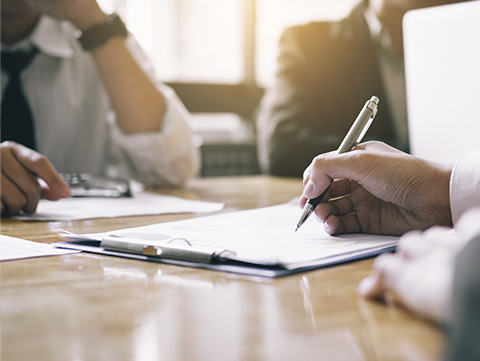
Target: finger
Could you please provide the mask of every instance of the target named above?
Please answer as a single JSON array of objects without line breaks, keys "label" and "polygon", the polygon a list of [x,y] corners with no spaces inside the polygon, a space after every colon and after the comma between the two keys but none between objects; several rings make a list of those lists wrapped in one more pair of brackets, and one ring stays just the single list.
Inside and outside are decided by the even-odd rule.
[{"label": "finger", "polygon": [[67,196],[59,196],[59,194],[48,187],[42,186],[41,189],[41,198],[44,199],[52,201],[54,201],[58,200],[62,198],[67,198],[71,195],[70,194]]},{"label": "finger", "polygon": [[421,238],[422,232],[420,231],[410,231],[402,236],[397,244],[396,253],[400,256],[407,258],[414,258],[417,252],[416,246],[419,242],[420,236]]},{"label": "finger", "polygon": [[304,209],[302,208],[304,208],[307,201],[308,201],[307,197],[306,199],[303,195],[299,197],[299,204],[300,208]]},{"label": "finger", "polygon": [[[342,196],[348,195],[351,187],[350,186],[350,181],[346,179],[341,179],[339,180],[334,180],[331,185],[325,193],[323,197],[322,201],[326,201],[330,199],[335,198]],[[303,205],[302,202],[308,200],[308,199],[303,193],[300,199],[301,205]]]},{"label": "finger", "polygon": [[[316,158],[314,158],[311,163],[305,170],[303,173],[303,185],[305,186],[310,178],[311,176],[311,172],[312,164],[314,163],[315,159]],[[318,156],[325,156],[332,155],[336,154],[336,151],[329,151],[331,152],[324,153]]]},{"label": "finger", "polygon": [[311,165],[309,165],[305,170],[303,174],[303,185],[305,186],[310,179],[311,171]]},{"label": "finger", "polygon": [[341,198],[336,198],[333,200],[325,203],[321,203],[321,207],[317,207],[316,212],[318,217],[323,218],[325,221],[328,217],[327,214],[326,218],[324,213],[327,207],[328,209],[328,214],[336,216],[344,216],[353,213],[354,209],[353,208],[353,203],[351,197],[345,197]]},{"label": "finger", "polygon": [[325,194],[325,199],[330,199],[340,197],[342,197],[350,194],[351,190],[351,181],[348,179],[343,178],[345,179],[340,179],[334,180],[334,181],[330,187],[329,191]]},{"label": "finger", "polygon": [[[11,195],[8,198],[8,207],[10,212],[13,211],[12,206],[15,210],[18,206],[17,202],[26,200],[21,209],[28,213],[33,213],[37,206],[40,196],[40,187],[36,177],[21,164],[17,160],[10,148],[2,148],[2,180],[8,178],[9,182],[7,184],[9,191],[1,189]],[[23,193],[24,197],[18,198],[17,190]],[[11,199],[15,196],[15,200]],[[16,188],[14,192],[13,188]]]},{"label": "finger", "polygon": [[44,180],[52,192],[56,194],[57,199],[70,196],[70,190],[68,186],[55,169],[51,162],[43,155],[19,144],[15,144],[12,148],[14,154],[17,159],[25,168],[34,173],[40,178]]},{"label": "finger", "polygon": [[345,234],[352,233],[358,233],[362,232],[362,228],[358,221],[358,220],[355,214],[344,216],[334,216],[332,215],[327,218],[324,224],[324,228],[327,233],[331,235]]},{"label": "finger", "polygon": [[10,214],[16,214],[23,210],[27,202],[27,200],[25,196],[21,190],[7,177],[2,173],[1,178],[1,199],[4,206],[4,211]]},{"label": "finger", "polygon": [[353,213],[353,204],[350,197],[344,197],[342,198],[338,198],[331,201],[325,203],[321,203],[316,207],[315,212],[316,216],[323,222],[325,222],[327,218],[331,215],[338,216],[342,216],[347,215]]},{"label": "finger", "polygon": [[[315,157],[310,166],[310,175],[307,183],[304,189],[303,195],[307,198],[314,198],[318,196],[329,186],[333,179],[355,179],[361,177],[361,173],[364,172],[366,166],[371,163],[369,157],[365,157],[366,152],[360,151],[354,151],[338,155],[336,154],[326,154]],[[340,193],[347,183],[343,182],[339,182],[336,193]]]},{"label": "finger", "polygon": [[397,252],[403,257],[407,259],[415,259],[431,254],[432,251],[436,251],[441,246],[439,240],[430,240],[426,237],[427,233],[418,231],[411,231],[403,236],[400,240],[397,247]]},{"label": "finger", "polygon": [[400,240],[397,248],[399,253],[404,257],[410,259],[414,259],[431,254],[432,251],[438,251],[442,249],[447,249],[454,252],[457,247],[462,245],[456,242],[456,236],[453,231],[445,227],[433,227],[424,232],[414,231],[405,234]]},{"label": "finger", "polygon": [[391,291],[395,293],[400,285],[399,280],[403,275],[403,271],[405,267],[409,262],[402,258],[394,254],[390,254],[386,253],[388,254],[383,254],[376,259],[374,263],[374,268],[375,272],[379,274],[382,280],[382,286],[383,290],[389,292]]},{"label": "finger", "polygon": [[339,179],[337,180],[333,180],[332,184],[331,185],[327,190],[324,195],[322,199],[322,202],[326,202],[332,199],[340,197],[344,197],[349,195],[352,189],[352,185],[350,180],[346,179]]},{"label": "finger", "polygon": [[361,280],[357,288],[357,292],[363,296],[367,298],[376,298],[383,294],[383,286],[381,280],[379,276],[375,274],[376,275],[371,275]]},{"label": "finger", "polygon": [[332,181],[332,179],[322,170],[322,166],[324,162],[326,155],[322,155],[314,158],[311,165],[309,166],[310,170],[310,174],[309,175],[303,191],[303,196],[309,199],[312,199],[317,197],[329,187]]},{"label": "finger", "polygon": [[383,254],[375,259],[373,267],[373,275],[365,281],[362,280],[358,288],[359,293],[366,297],[375,298],[382,297],[389,291],[395,290],[398,277],[401,273],[403,266],[401,258],[392,254]]}]

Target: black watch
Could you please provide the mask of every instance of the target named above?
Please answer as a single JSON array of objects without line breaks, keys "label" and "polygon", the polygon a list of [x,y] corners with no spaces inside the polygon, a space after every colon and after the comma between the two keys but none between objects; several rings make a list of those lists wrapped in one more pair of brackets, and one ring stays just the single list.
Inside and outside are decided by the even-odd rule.
[{"label": "black watch", "polygon": [[104,44],[113,37],[119,36],[124,38],[128,36],[128,32],[125,25],[121,19],[117,14],[113,13],[114,14],[109,15],[106,20],[102,23],[94,25],[82,32],[80,32],[78,39],[84,50],[89,51]]}]

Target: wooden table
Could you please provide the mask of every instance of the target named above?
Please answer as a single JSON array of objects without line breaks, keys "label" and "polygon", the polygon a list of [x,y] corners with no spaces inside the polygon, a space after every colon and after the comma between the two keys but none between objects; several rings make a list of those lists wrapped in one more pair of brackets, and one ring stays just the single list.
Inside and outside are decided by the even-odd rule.
[{"label": "wooden table", "polygon": [[[392,305],[365,300],[357,295],[356,288],[360,280],[370,272],[372,259],[276,279],[266,279],[89,254],[80,254],[1,262],[1,359],[6,361],[29,360],[41,361],[114,360],[341,360],[434,360],[440,358],[445,337],[437,328]],[[283,203],[300,194],[302,186],[299,180],[259,176],[255,177],[209,178],[193,180],[185,189],[167,190],[161,192],[187,198],[226,202],[225,212]],[[1,223],[1,234],[47,243],[60,240],[55,231],[60,228],[79,233],[98,232],[188,218],[193,216],[184,214],[62,222],[24,223],[5,218]]]}]

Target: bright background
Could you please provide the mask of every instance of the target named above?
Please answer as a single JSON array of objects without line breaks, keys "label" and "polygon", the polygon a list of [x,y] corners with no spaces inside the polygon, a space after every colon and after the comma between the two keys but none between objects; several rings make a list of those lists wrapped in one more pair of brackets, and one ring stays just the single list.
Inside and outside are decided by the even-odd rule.
[{"label": "bright background", "polygon": [[249,45],[250,33],[254,27],[253,39],[256,44],[253,53],[248,55],[253,58],[255,82],[262,86],[268,86],[273,80],[278,40],[283,29],[288,26],[312,21],[339,17],[346,13],[357,0],[195,0],[101,0],[100,2],[106,10],[119,12],[152,60],[158,72],[164,81],[222,83],[240,83],[246,78],[245,63]]},{"label": "bright background", "polygon": [[260,101],[266,88],[273,82],[278,52],[278,40],[283,30],[288,26],[327,19],[336,19],[345,15],[358,0],[98,0],[107,12],[117,11],[151,59],[161,80],[173,88],[191,113],[190,124],[194,132],[202,154],[201,176],[260,174],[257,154],[255,118]]}]

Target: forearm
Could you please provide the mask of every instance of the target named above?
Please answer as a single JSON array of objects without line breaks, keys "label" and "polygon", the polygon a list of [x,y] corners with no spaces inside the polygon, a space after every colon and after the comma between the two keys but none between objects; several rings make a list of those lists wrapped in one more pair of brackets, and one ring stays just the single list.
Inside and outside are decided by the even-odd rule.
[{"label": "forearm", "polygon": [[[139,65],[128,48],[124,39],[120,37],[114,37],[92,50],[92,55],[117,117],[118,124],[125,133],[132,133],[156,131],[160,129],[163,116],[165,112],[165,101],[163,95]],[[44,11],[60,18],[64,18],[70,21],[82,31],[105,21],[107,16],[100,8],[95,0],[80,0],[73,2],[67,2],[59,0],[42,1]]]},{"label": "forearm", "polygon": [[126,171],[124,175],[138,180],[147,186],[178,186],[184,183],[199,170],[200,154],[192,139],[192,133],[187,121],[189,113],[184,109],[183,105],[171,88],[162,85],[161,91],[166,96],[167,108],[162,127],[162,132],[135,134],[127,134],[120,132],[116,126],[111,127],[111,139],[116,149],[121,151],[129,161],[124,164],[122,168]]},{"label": "forearm", "polygon": [[163,95],[140,67],[128,49],[124,40],[120,37],[111,39],[104,45],[93,50],[92,52],[100,74],[117,116],[118,123],[124,132],[131,133],[157,131],[160,129],[163,116],[165,112],[165,101]]}]

